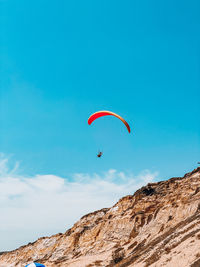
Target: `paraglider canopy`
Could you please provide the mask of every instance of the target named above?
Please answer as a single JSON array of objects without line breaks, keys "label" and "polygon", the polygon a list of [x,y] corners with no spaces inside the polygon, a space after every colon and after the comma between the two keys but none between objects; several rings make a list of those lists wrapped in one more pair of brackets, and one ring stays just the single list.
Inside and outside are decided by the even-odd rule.
[{"label": "paraglider canopy", "polygon": [[95,120],[98,118],[102,117],[103,116],[111,115],[116,117],[122,121],[125,125],[129,133],[130,133],[130,127],[128,123],[120,116],[117,114],[110,111],[99,111],[94,113],[89,117],[88,122],[89,125]]},{"label": "paraglider canopy", "polygon": [[24,267],[45,267],[45,265],[35,262],[30,264],[29,264]]}]

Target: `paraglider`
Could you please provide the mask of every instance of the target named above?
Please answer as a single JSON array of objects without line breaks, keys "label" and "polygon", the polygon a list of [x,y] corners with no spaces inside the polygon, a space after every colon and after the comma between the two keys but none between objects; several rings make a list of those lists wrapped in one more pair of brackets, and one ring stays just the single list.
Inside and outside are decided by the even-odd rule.
[{"label": "paraglider", "polygon": [[125,125],[129,133],[130,133],[131,129],[130,131],[130,127],[129,125],[122,117],[117,114],[110,111],[99,111],[94,113],[89,117],[88,122],[89,125],[95,120],[103,116],[111,115],[116,117],[122,121]]},{"label": "paraglider", "polygon": [[100,157],[102,156],[103,152],[99,152],[97,155],[97,157],[101,158]]},{"label": "paraglider", "polygon": [[[116,117],[122,121],[126,127],[129,133],[130,133],[131,129],[130,131],[130,127],[129,124],[125,121],[126,120],[117,114],[113,112],[109,111],[99,111],[94,113],[88,118],[88,123],[90,126],[93,122],[94,121],[99,118],[101,117],[110,115]],[[102,155],[104,153],[99,151],[97,155],[97,156],[99,159]]]}]

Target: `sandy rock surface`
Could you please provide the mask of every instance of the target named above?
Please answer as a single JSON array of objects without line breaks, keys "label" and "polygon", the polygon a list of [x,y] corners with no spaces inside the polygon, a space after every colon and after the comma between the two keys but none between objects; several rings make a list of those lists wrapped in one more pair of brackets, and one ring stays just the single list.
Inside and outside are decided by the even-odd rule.
[{"label": "sandy rock surface", "polygon": [[146,267],[150,266],[155,267],[167,266],[186,267],[196,267],[200,266],[200,167],[182,177],[172,178],[166,181],[155,183],[151,183],[135,192],[134,195],[127,196],[121,199],[112,207],[108,209],[103,209],[86,215],[79,220],[73,227],[62,234],[58,234],[50,237],[44,237],[10,252],[5,252],[0,255],[0,267],[22,267],[34,261],[40,262],[44,264],[48,267],[85,267],[100,266],[109,267],[113,266],[120,267],[130,266],[139,267]]}]

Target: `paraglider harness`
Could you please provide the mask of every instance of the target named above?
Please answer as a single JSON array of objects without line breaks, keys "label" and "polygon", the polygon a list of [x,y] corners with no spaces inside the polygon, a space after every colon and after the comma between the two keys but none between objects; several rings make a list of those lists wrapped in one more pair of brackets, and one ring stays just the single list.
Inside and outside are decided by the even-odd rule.
[{"label": "paraglider harness", "polygon": [[100,151],[99,153],[98,151],[97,157],[99,157],[99,159],[102,155],[104,153]]}]

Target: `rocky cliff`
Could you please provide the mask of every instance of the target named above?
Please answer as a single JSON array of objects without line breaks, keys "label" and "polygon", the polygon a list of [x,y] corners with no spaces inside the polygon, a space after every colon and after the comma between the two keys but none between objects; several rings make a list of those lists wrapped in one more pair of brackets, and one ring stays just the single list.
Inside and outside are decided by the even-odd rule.
[{"label": "rocky cliff", "polygon": [[3,267],[25,266],[28,262],[37,261],[42,263],[49,267],[83,267],[102,266],[106,267],[117,266],[121,267],[130,266],[140,267],[155,266],[168,266],[195,267],[200,266],[200,167],[182,177],[172,178],[166,181],[148,184],[131,195],[121,198],[113,207],[103,209],[86,215],[79,220],[73,227],[62,234],[58,234],[50,237],[43,237],[34,242],[13,251],[0,254],[0,266]]}]

